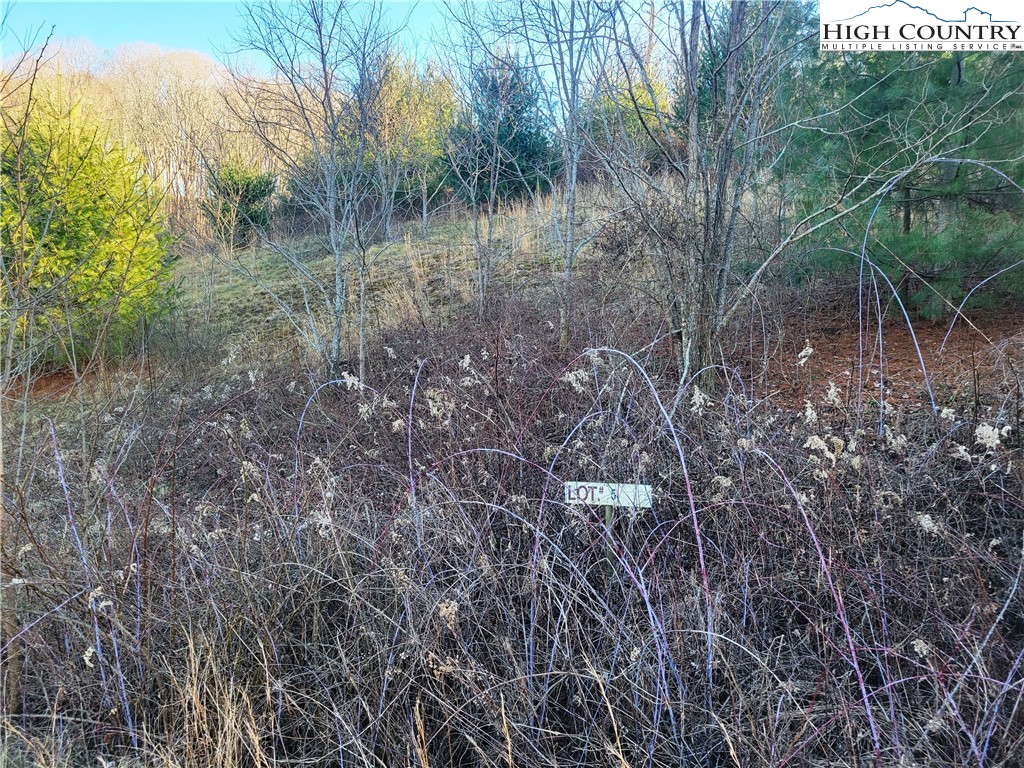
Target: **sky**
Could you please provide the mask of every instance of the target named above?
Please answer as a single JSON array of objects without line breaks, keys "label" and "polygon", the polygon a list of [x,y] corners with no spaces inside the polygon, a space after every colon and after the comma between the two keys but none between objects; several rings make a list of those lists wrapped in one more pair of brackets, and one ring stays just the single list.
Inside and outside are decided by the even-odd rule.
[{"label": "sky", "polygon": [[[101,49],[110,50],[120,45],[141,42],[156,44],[163,48],[196,50],[222,60],[235,49],[230,30],[239,26],[242,4],[228,0],[207,0],[200,2],[165,0],[153,2],[80,0],[69,2],[51,2],[47,0],[0,0],[0,17],[6,21],[0,44],[0,60],[16,54],[33,41],[39,44],[53,28],[55,38],[85,38]],[[387,11],[400,21],[408,17],[407,41],[414,46],[426,46],[435,26],[440,23],[440,4],[434,0],[424,0],[418,3],[399,1],[385,3]]]}]

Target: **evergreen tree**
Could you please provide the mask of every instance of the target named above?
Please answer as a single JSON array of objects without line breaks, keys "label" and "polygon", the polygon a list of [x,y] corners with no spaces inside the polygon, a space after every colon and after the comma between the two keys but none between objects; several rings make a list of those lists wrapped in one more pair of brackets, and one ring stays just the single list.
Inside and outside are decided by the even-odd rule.
[{"label": "evergreen tree", "polygon": [[250,246],[261,232],[266,232],[270,225],[271,215],[270,202],[276,188],[276,178],[272,173],[255,171],[238,163],[228,163],[211,171],[209,178],[209,194],[211,199],[204,203],[203,208],[218,238],[231,249]]},{"label": "evergreen tree", "polygon": [[[867,53],[840,59],[823,54],[805,82],[806,111],[821,113],[821,103],[853,104],[814,122],[818,132],[805,134],[798,164],[806,189],[851,190],[853,198],[865,198],[888,188],[887,198],[871,222],[868,256],[898,288],[902,299],[922,316],[936,318],[952,310],[976,285],[1017,259],[1024,244],[1023,199],[1013,182],[1024,180],[1024,166],[1018,153],[1024,138],[1021,108],[1024,104],[1024,66],[1016,56],[989,53],[979,55],[951,52],[908,57],[904,54]],[[846,231],[828,238],[825,244],[859,251],[874,206],[868,206],[847,224]],[[1019,281],[1013,274],[985,286],[990,289],[1014,289]],[[973,295],[976,302],[994,297],[990,290]]]},{"label": "evergreen tree", "polygon": [[120,148],[107,143],[100,131],[74,112],[37,104],[23,115],[3,114],[5,130],[0,166],[0,232],[5,300],[19,310],[18,331],[31,341],[22,346],[51,361],[74,365],[94,355],[106,342],[115,341],[156,308],[166,273],[166,243],[158,196],[139,163]]},{"label": "evergreen tree", "polygon": [[557,154],[547,134],[538,103],[538,93],[529,71],[516,62],[495,59],[491,66],[481,69],[474,78],[471,109],[453,128],[453,144],[461,149],[452,156],[453,170],[461,179],[474,178],[479,183],[463,186],[474,188],[475,203],[484,203],[492,192],[500,203],[521,198],[534,191],[547,192],[559,168]]}]

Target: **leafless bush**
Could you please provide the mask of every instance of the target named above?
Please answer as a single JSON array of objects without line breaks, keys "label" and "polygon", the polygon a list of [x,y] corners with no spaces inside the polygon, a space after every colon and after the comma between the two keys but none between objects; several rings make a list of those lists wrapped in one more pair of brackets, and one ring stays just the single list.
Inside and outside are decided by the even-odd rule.
[{"label": "leafless bush", "polygon": [[[287,371],[239,371],[174,394],[153,391],[119,413],[94,411],[96,451],[82,454],[79,422],[42,419],[28,428],[36,469],[9,500],[17,524],[9,540],[20,630],[3,654],[22,659],[20,711],[4,714],[8,760],[61,766],[86,754],[168,766],[401,765],[1015,765],[1022,757],[1021,456],[1007,420],[978,421],[951,410],[940,419],[890,410],[879,429],[863,428],[837,397],[810,402],[797,412],[752,400],[739,383],[716,394],[691,388],[673,408],[674,375],[656,373],[658,360],[593,349],[564,364],[535,324],[494,324],[457,326],[423,340],[408,332],[385,337],[365,383],[348,376],[323,384]],[[608,526],[602,511],[563,504],[562,480],[646,482],[656,489],[653,510],[617,511]]]}]

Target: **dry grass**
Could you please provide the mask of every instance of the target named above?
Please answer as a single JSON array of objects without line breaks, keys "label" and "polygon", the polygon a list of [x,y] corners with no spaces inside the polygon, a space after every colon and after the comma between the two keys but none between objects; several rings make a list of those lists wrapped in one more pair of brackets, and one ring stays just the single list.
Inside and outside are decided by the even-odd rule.
[{"label": "dry grass", "polygon": [[[4,597],[22,629],[4,653],[22,659],[19,710],[4,713],[3,761],[15,765],[305,766],[633,766],[1018,765],[1024,754],[1021,465],[1019,427],[1008,410],[988,418],[996,438],[963,410],[941,419],[893,410],[884,416],[820,398],[791,413],[729,382],[709,400],[689,390],[675,406],[662,352],[636,336],[641,320],[609,328],[590,315],[591,345],[613,333],[644,353],[594,352],[563,360],[552,357],[541,306],[498,296],[491,326],[460,319],[405,331],[383,330],[367,383],[323,382],[290,366],[259,365],[244,354],[172,389],[124,377],[120,397],[100,402],[81,392],[76,408],[27,424],[25,451],[34,468],[17,488],[14,531],[5,542],[17,580]],[[656,489],[654,510],[617,513],[608,527],[601,511],[563,505],[561,483],[565,479],[649,483]],[[408,313],[430,294],[413,275]]]},{"label": "dry grass", "polygon": [[[301,237],[269,247],[227,253],[209,244],[186,243],[178,267],[179,283],[177,325],[157,346],[171,357],[184,357],[181,344],[232,349],[290,350],[285,360],[293,360],[296,352],[310,365],[318,364],[317,352],[304,343],[292,322],[316,324],[326,334],[330,334],[327,301],[333,290],[334,263],[324,244],[312,237]],[[476,250],[472,223],[465,217],[434,222],[424,237],[418,223],[399,226],[393,238],[370,249],[368,275],[369,324],[378,336],[399,327],[439,327],[478,301]],[[513,206],[494,217],[490,244],[493,278],[510,291],[543,291],[556,264],[548,215],[550,199]],[[349,271],[348,305],[355,307],[359,297],[355,264]],[[346,346],[352,358],[356,344],[356,322],[354,310],[348,324]],[[481,239],[486,239],[486,218],[481,218]],[[255,355],[265,365],[265,356]]]},{"label": "dry grass", "polygon": [[[677,391],[649,270],[584,255],[576,288],[572,353],[554,354],[552,234],[535,208],[523,207],[500,218],[495,239],[498,275],[486,322],[476,320],[471,234],[465,221],[442,224],[426,239],[409,237],[378,253],[370,274],[372,351],[367,380],[323,381],[266,295],[223,260],[196,261],[187,273],[183,309],[159,328],[147,366],[73,388],[64,399],[39,400],[5,426],[19,436],[20,457],[5,540],[4,610],[15,614],[19,630],[2,651],[21,683],[17,704],[2,713],[0,765],[242,768],[326,765],[527,768],[545,766],[1017,766],[1024,758],[1022,445],[1016,357],[1006,352],[1004,377],[936,416],[806,384],[806,403],[774,400],[770,380],[723,370],[719,392]],[[614,514],[562,503],[564,480],[646,482],[654,487],[654,509]],[[287,297],[293,273],[273,254],[256,251],[239,256],[273,290]],[[297,244],[312,271],[330,267],[313,244]],[[598,222],[602,201],[594,197],[586,219]]]}]

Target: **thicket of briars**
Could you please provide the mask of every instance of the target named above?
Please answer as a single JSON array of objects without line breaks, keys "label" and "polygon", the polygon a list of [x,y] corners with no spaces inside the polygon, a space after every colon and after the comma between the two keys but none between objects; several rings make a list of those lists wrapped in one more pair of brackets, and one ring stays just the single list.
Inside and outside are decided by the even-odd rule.
[{"label": "thicket of briars", "polygon": [[[1020,306],[1023,59],[992,53],[817,54],[815,6],[792,3],[491,2],[448,7],[444,35],[421,62],[408,53],[386,5],[313,1],[247,5],[236,38],[251,58],[226,67],[197,55],[136,48],[102,54],[63,41],[17,41],[24,54],[4,61],[0,302],[1,765],[305,766],[1018,766],[1024,759],[1024,533],[1019,336],[981,348],[955,383],[932,378],[936,352],[915,340],[921,319],[964,330],[978,308]],[[830,302],[851,339],[847,376],[822,376],[793,309]],[[563,503],[564,480],[649,483],[653,509],[605,511]],[[888,362],[899,326],[922,370],[894,386]]]}]

